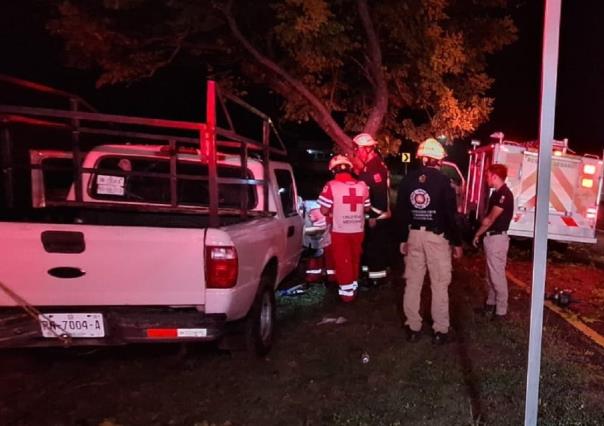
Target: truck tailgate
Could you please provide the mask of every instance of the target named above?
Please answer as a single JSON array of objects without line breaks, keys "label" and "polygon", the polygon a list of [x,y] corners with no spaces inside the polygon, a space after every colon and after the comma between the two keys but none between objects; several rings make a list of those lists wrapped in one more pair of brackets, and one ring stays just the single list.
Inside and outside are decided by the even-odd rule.
[{"label": "truck tailgate", "polygon": [[[64,225],[29,223],[0,223],[0,251],[2,258],[0,270],[0,280],[29,303],[36,306],[167,305],[203,305],[205,298],[203,248],[204,229],[192,229],[82,225]],[[15,302],[0,290],[0,306],[15,306]]]}]

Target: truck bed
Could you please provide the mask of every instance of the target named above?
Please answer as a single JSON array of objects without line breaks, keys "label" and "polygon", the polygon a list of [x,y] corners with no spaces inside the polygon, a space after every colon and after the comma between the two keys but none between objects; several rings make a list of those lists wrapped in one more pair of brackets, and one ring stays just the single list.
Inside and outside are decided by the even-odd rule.
[{"label": "truck bed", "polygon": [[[205,300],[204,281],[204,230],[138,227],[0,222],[0,233],[3,237],[0,246],[5,262],[2,279],[9,287],[15,286],[20,297],[35,306],[67,305],[72,306],[101,305],[203,305]],[[4,292],[0,297],[0,306],[16,305]]]},{"label": "truck bed", "polygon": [[[43,209],[22,209],[0,210],[0,221],[45,223],[50,224],[82,224],[116,226],[133,226],[179,228],[205,228],[209,226],[209,215],[190,212],[190,214],[179,212],[139,210],[111,210],[107,208],[99,208],[85,207],[81,208],[71,207],[50,207]],[[241,217],[238,212],[231,209],[219,209],[219,226],[224,226],[243,223],[266,215],[262,212],[248,211],[248,217]]]}]

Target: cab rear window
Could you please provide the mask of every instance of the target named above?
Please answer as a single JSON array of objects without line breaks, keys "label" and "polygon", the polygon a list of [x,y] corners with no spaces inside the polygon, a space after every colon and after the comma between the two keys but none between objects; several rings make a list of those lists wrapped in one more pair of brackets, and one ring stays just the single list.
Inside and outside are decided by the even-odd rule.
[{"label": "cab rear window", "polygon": [[[170,165],[167,159],[105,156],[98,161],[95,168],[99,170],[92,178],[89,193],[92,198],[100,200],[157,204],[171,204]],[[194,162],[178,161],[176,171],[177,180],[176,185],[177,205],[182,206],[209,206],[208,169],[206,165]],[[247,194],[247,209],[253,209],[257,203],[256,185],[235,184],[229,184],[220,183],[218,187],[219,207],[226,208],[240,208],[243,197]],[[218,165],[218,176],[226,178],[241,178],[241,168],[234,166]],[[245,178],[253,180],[253,174],[248,170]]]}]

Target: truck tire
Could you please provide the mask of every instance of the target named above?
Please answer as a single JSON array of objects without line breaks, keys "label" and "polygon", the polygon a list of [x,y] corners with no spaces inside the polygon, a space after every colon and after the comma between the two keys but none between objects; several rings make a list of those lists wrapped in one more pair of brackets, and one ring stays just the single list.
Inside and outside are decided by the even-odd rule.
[{"label": "truck tire", "polygon": [[247,352],[251,355],[260,356],[264,356],[270,351],[274,335],[275,325],[275,314],[276,310],[275,295],[273,288],[272,281],[268,275],[263,275],[260,282],[259,289],[252,306],[245,320],[245,336]]}]

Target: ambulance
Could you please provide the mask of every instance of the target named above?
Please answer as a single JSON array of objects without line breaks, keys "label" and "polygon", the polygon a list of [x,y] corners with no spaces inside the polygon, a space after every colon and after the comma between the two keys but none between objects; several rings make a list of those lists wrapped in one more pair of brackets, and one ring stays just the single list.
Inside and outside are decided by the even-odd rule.
[{"label": "ambulance", "polygon": [[[550,186],[548,239],[572,242],[593,243],[597,242],[596,225],[602,190],[603,170],[602,157],[588,154],[582,155],[577,154],[568,147],[568,139],[553,140],[551,180]],[[499,132],[491,135],[495,142],[485,146],[479,146],[475,140],[470,154],[463,208],[464,215],[472,222],[477,223],[486,213],[490,191],[486,183],[486,170],[493,162],[507,165],[508,173],[506,183],[514,195],[514,212],[508,235],[532,238],[534,230],[534,217],[536,202],[537,169],[538,163],[538,142],[517,142],[504,139],[503,133]]]}]

